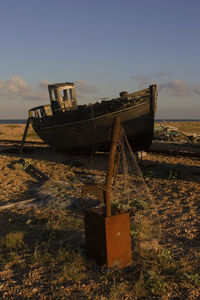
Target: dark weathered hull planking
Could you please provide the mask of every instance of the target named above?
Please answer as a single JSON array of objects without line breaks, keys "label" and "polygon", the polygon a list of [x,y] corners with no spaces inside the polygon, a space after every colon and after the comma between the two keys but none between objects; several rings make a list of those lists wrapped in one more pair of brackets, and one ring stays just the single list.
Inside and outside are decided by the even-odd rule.
[{"label": "dark weathered hull planking", "polygon": [[[151,145],[153,136],[154,118],[156,106],[156,86],[154,85],[145,90],[130,94],[134,99],[137,98],[137,104],[133,100],[133,105],[123,109],[97,116],[92,116],[89,118],[81,121],[75,120],[69,123],[68,118],[70,112],[63,112],[59,115],[49,115],[41,117],[30,114],[31,123],[33,128],[37,134],[44,142],[57,149],[63,151],[85,151],[93,148],[100,151],[105,151],[109,149],[112,127],[115,118],[119,116],[126,135],[134,151],[142,150],[147,148]],[[138,101],[140,94],[144,101]],[[30,110],[32,113],[35,109]],[[73,117],[73,109],[71,113]]]}]

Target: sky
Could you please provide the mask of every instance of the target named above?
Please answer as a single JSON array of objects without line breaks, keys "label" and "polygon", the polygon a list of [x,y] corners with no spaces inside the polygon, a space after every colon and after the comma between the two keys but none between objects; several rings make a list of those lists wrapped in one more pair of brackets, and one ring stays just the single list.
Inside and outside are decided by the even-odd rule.
[{"label": "sky", "polygon": [[76,82],[79,104],[92,103],[104,97],[116,98],[121,90],[132,92],[148,87],[152,83],[158,84],[158,101],[156,118],[165,119],[200,119],[200,0],[80,0],[0,0],[0,119],[27,119],[29,108],[50,102],[47,90],[48,83],[65,82]]}]

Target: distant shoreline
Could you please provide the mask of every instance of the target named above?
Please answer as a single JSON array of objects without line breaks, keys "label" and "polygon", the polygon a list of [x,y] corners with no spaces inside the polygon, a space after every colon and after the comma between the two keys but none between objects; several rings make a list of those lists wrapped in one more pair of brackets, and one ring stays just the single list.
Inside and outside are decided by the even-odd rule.
[{"label": "distant shoreline", "polygon": [[0,124],[26,124],[26,121],[28,120],[24,119],[0,119]]},{"label": "distant shoreline", "polygon": [[200,119],[155,119],[155,122],[199,122],[200,120]]},{"label": "distant shoreline", "polygon": [[[155,119],[155,122],[199,122],[200,120],[200,119]],[[26,124],[27,119],[0,119],[0,124]]]}]

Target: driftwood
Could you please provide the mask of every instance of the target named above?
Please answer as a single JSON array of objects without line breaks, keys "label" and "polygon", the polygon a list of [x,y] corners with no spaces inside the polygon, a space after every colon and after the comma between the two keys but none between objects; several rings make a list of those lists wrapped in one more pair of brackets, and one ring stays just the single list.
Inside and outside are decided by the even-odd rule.
[{"label": "driftwood", "polygon": [[192,157],[200,157],[200,147],[189,144],[179,144],[163,142],[153,142],[151,146],[146,150],[146,152],[166,154],[171,155],[176,155]]},{"label": "driftwood", "polygon": [[38,198],[34,198],[32,199],[26,200],[14,203],[7,204],[2,206],[0,206],[0,211],[9,209],[18,208],[24,208],[29,205],[34,204],[34,202],[38,200]]}]

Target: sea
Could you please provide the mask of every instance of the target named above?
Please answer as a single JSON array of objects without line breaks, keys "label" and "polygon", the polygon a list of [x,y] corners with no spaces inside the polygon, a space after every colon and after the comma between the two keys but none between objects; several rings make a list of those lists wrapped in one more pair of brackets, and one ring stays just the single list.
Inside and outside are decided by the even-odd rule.
[{"label": "sea", "polygon": [[[26,124],[27,119],[0,119],[0,124]],[[163,119],[165,120],[161,119],[155,119],[156,122],[161,122],[165,121],[172,122],[195,122],[200,121],[200,119]]]},{"label": "sea", "polygon": [[26,124],[26,121],[28,120],[24,119],[0,119],[0,124]]}]

